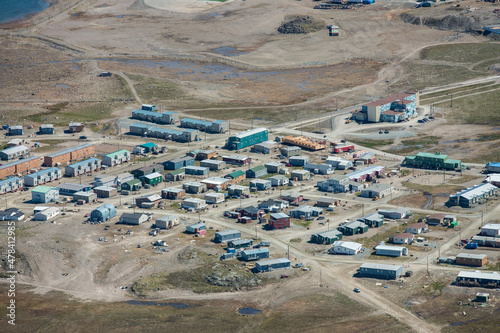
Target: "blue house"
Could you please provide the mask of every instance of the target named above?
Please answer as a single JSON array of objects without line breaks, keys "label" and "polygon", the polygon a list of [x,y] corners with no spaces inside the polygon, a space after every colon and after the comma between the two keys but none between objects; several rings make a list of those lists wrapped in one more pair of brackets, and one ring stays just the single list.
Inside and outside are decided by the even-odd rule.
[{"label": "blue house", "polygon": [[189,167],[185,167],[185,174],[203,176],[208,176],[209,174],[209,170],[211,170],[207,167],[193,166],[187,166]]},{"label": "blue house", "polygon": [[181,169],[181,168],[194,165],[194,161],[195,161],[194,157],[190,156],[184,156],[186,157],[177,158],[167,161],[163,163],[165,170],[174,170]]},{"label": "blue house", "polygon": [[401,266],[383,264],[373,263],[365,263],[360,266],[359,270],[359,274],[364,277],[369,277],[385,279],[397,279],[403,275],[403,267]]},{"label": "blue house", "polygon": [[116,209],[112,204],[108,203],[106,203],[92,211],[90,216],[90,220],[96,222],[104,222],[116,216]]},{"label": "blue house", "polygon": [[262,259],[269,258],[269,250],[266,248],[259,248],[255,249],[245,250],[241,252],[241,258],[245,261],[257,260]]}]

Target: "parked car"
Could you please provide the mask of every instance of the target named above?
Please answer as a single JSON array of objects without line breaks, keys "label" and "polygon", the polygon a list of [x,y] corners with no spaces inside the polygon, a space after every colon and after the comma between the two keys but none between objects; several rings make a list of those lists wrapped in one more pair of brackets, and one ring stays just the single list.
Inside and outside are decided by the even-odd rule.
[{"label": "parked car", "polygon": [[357,293],[360,293],[360,289],[358,288],[354,288],[354,290],[353,291]]},{"label": "parked car", "polygon": [[289,276],[290,275],[283,274],[282,273],[281,278],[288,278]]},{"label": "parked car", "polygon": [[381,129],[379,132],[379,134],[383,134],[384,133]]},{"label": "parked car", "polygon": [[389,130],[385,130],[384,133],[387,134],[389,133]]},{"label": "parked car", "polygon": [[323,216],[321,216],[316,219],[318,220],[322,220],[326,218]]},{"label": "parked car", "polygon": [[80,136],[79,139],[83,140],[87,139],[87,136]]},{"label": "parked car", "polygon": [[301,263],[297,263],[292,266],[294,268],[299,268],[303,267],[303,264]]}]

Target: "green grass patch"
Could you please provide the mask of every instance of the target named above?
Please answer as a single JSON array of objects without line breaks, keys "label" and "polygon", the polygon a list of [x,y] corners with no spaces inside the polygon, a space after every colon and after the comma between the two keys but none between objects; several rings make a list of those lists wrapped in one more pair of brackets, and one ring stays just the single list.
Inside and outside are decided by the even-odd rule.
[{"label": "green grass patch", "polygon": [[420,55],[420,59],[425,60],[429,60],[446,61],[458,63],[466,63],[471,64],[494,58],[498,58],[498,54],[500,54],[500,44],[496,43],[473,43],[467,44],[461,43],[459,44],[450,44],[427,47],[428,48],[423,49]]},{"label": "green grass patch", "polygon": [[296,219],[292,219],[291,218],[292,222],[305,228],[309,227],[309,226],[312,222],[312,220],[306,220]]},{"label": "green grass patch", "polygon": [[[144,296],[158,291],[172,288],[189,289],[196,293],[205,293],[224,292],[261,285],[266,278],[261,277],[257,277],[238,262],[234,261],[230,261],[222,263],[214,262],[206,263],[199,267],[193,269],[183,270],[165,274],[155,274],[141,279],[135,282],[132,287],[132,291],[138,295]],[[218,285],[216,279],[221,282],[228,285]]]},{"label": "green grass patch", "polygon": [[464,188],[462,186],[454,185],[435,185],[437,186],[426,185],[409,182],[403,182],[403,186],[407,187],[406,188],[422,192],[426,192],[429,193],[434,196],[435,195],[445,193],[454,193]]},{"label": "green grass patch", "polygon": [[107,102],[74,103],[59,103],[47,107],[47,110],[37,114],[27,116],[26,120],[40,123],[49,122],[57,126],[67,126],[69,122],[81,122],[85,123],[90,122],[94,122],[105,119],[111,118],[114,110],[121,108],[124,104],[120,102],[113,102],[111,101]]},{"label": "green grass patch", "polygon": [[448,120],[453,123],[466,124],[494,125],[496,126],[500,125],[500,112],[498,112],[498,105],[500,105],[500,91],[494,91],[477,95],[460,98],[453,101],[453,113],[448,116]]},{"label": "green grass patch", "polygon": [[137,93],[143,101],[163,100],[167,100],[176,98],[180,99],[186,97],[186,95],[180,87],[180,86],[173,82],[165,79],[153,78],[147,76],[131,74],[127,74],[128,77],[135,82],[134,87]]},{"label": "green grass patch", "polygon": [[390,145],[394,143],[394,140],[370,140],[354,139],[350,139],[348,140],[358,145],[363,146],[369,148],[374,148],[376,147]]},{"label": "green grass patch", "polygon": [[290,243],[299,243],[303,240],[300,238],[292,238],[291,240],[290,238]]},{"label": "green grass patch", "polygon": [[395,225],[390,227],[386,226],[382,226],[378,228],[377,232],[374,236],[370,237],[362,238],[356,240],[356,242],[361,243],[366,248],[372,248],[381,242],[387,242],[389,237],[391,237],[406,230],[406,225],[401,224],[399,225]]},{"label": "green grass patch", "polygon": [[466,91],[467,92],[474,90],[478,88],[493,86],[497,85],[491,82],[486,82],[488,83],[482,83],[469,85],[464,87],[455,88],[446,90],[442,90],[437,92],[432,93],[424,94],[421,95],[420,99],[421,103],[424,100],[430,99],[436,97],[443,97],[451,93],[457,93]]},{"label": "green grass patch", "polygon": [[439,86],[468,80],[483,76],[485,75],[485,73],[477,72],[471,70],[466,67],[460,66],[442,65],[419,64],[415,63],[407,62],[402,64],[406,74],[405,78],[402,82],[407,89],[416,89],[421,90],[427,87]]},{"label": "green grass patch", "polygon": [[481,179],[481,180],[485,177],[479,177],[471,175],[465,175],[461,177],[457,177],[449,179],[447,182],[450,184],[462,184],[473,180],[477,180]]}]

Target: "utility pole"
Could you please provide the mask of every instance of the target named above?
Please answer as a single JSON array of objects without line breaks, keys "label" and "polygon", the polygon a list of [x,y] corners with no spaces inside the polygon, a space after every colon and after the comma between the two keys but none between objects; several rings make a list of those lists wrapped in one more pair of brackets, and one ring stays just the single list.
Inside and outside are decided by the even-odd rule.
[{"label": "utility pole", "polygon": [[337,97],[335,98],[336,104],[336,111],[338,111],[338,98]]},{"label": "utility pole", "polygon": [[256,232],[255,236],[256,240],[258,237],[257,230],[257,226],[255,226],[255,234]]},{"label": "utility pole", "polygon": [[329,228],[330,222],[327,222],[328,228],[328,232],[330,229]]},{"label": "utility pole", "polygon": [[446,171],[443,167],[443,183],[445,183],[445,171]]},{"label": "utility pole", "polygon": [[320,268],[320,286],[324,285],[322,283],[322,272]]},{"label": "utility pole", "polygon": [[430,275],[429,270],[429,259],[427,255],[427,275],[429,276]]},{"label": "utility pole", "polygon": [[[365,205],[363,202],[362,207],[362,215],[365,216],[365,214],[364,209]],[[392,192],[391,194],[391,201],[392,199]]]},{"label": "utility pole", "polygon": [[452,101],[453,103],[452,97],[453,93],[451,91],[450,94],[450,107],[453,107]]},{"label": "utility pole", "polygon": [[485,226],[484,225],[484,211],[482,211],[481,214],[481,227]]},{"label": "utility pole", "polygon": [[290,258],[290,245],[288,242],[287,247],[288,245],[287,255],[288,261]]}]

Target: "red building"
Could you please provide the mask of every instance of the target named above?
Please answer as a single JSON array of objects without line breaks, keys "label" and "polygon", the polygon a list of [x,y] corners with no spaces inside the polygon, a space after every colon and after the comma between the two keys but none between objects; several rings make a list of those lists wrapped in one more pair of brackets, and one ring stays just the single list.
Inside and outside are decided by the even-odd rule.
[{"label": "red building", "polygon": [[270,215],[270,218],[268,222],[268,229],[280,229],[290,227],[290,217],[287,215],[283,213],[274,213]]},{"label": "red building", "polygon": [[252,219],[258,219],[263,217],[264,215],[265,217],[265,212],[263,209],[259,209],[255,207],[251,206],[248,207],[235,209],[235,211],[241,214],[241,217],[249,217]]},{"label": "red building", "polygon": [[223,161],[227,163],[227,164],[246,165],[251,163],[252,161],[253,160],[249,157],[240,155],[231,155],[229,156],[223,156]]}]

